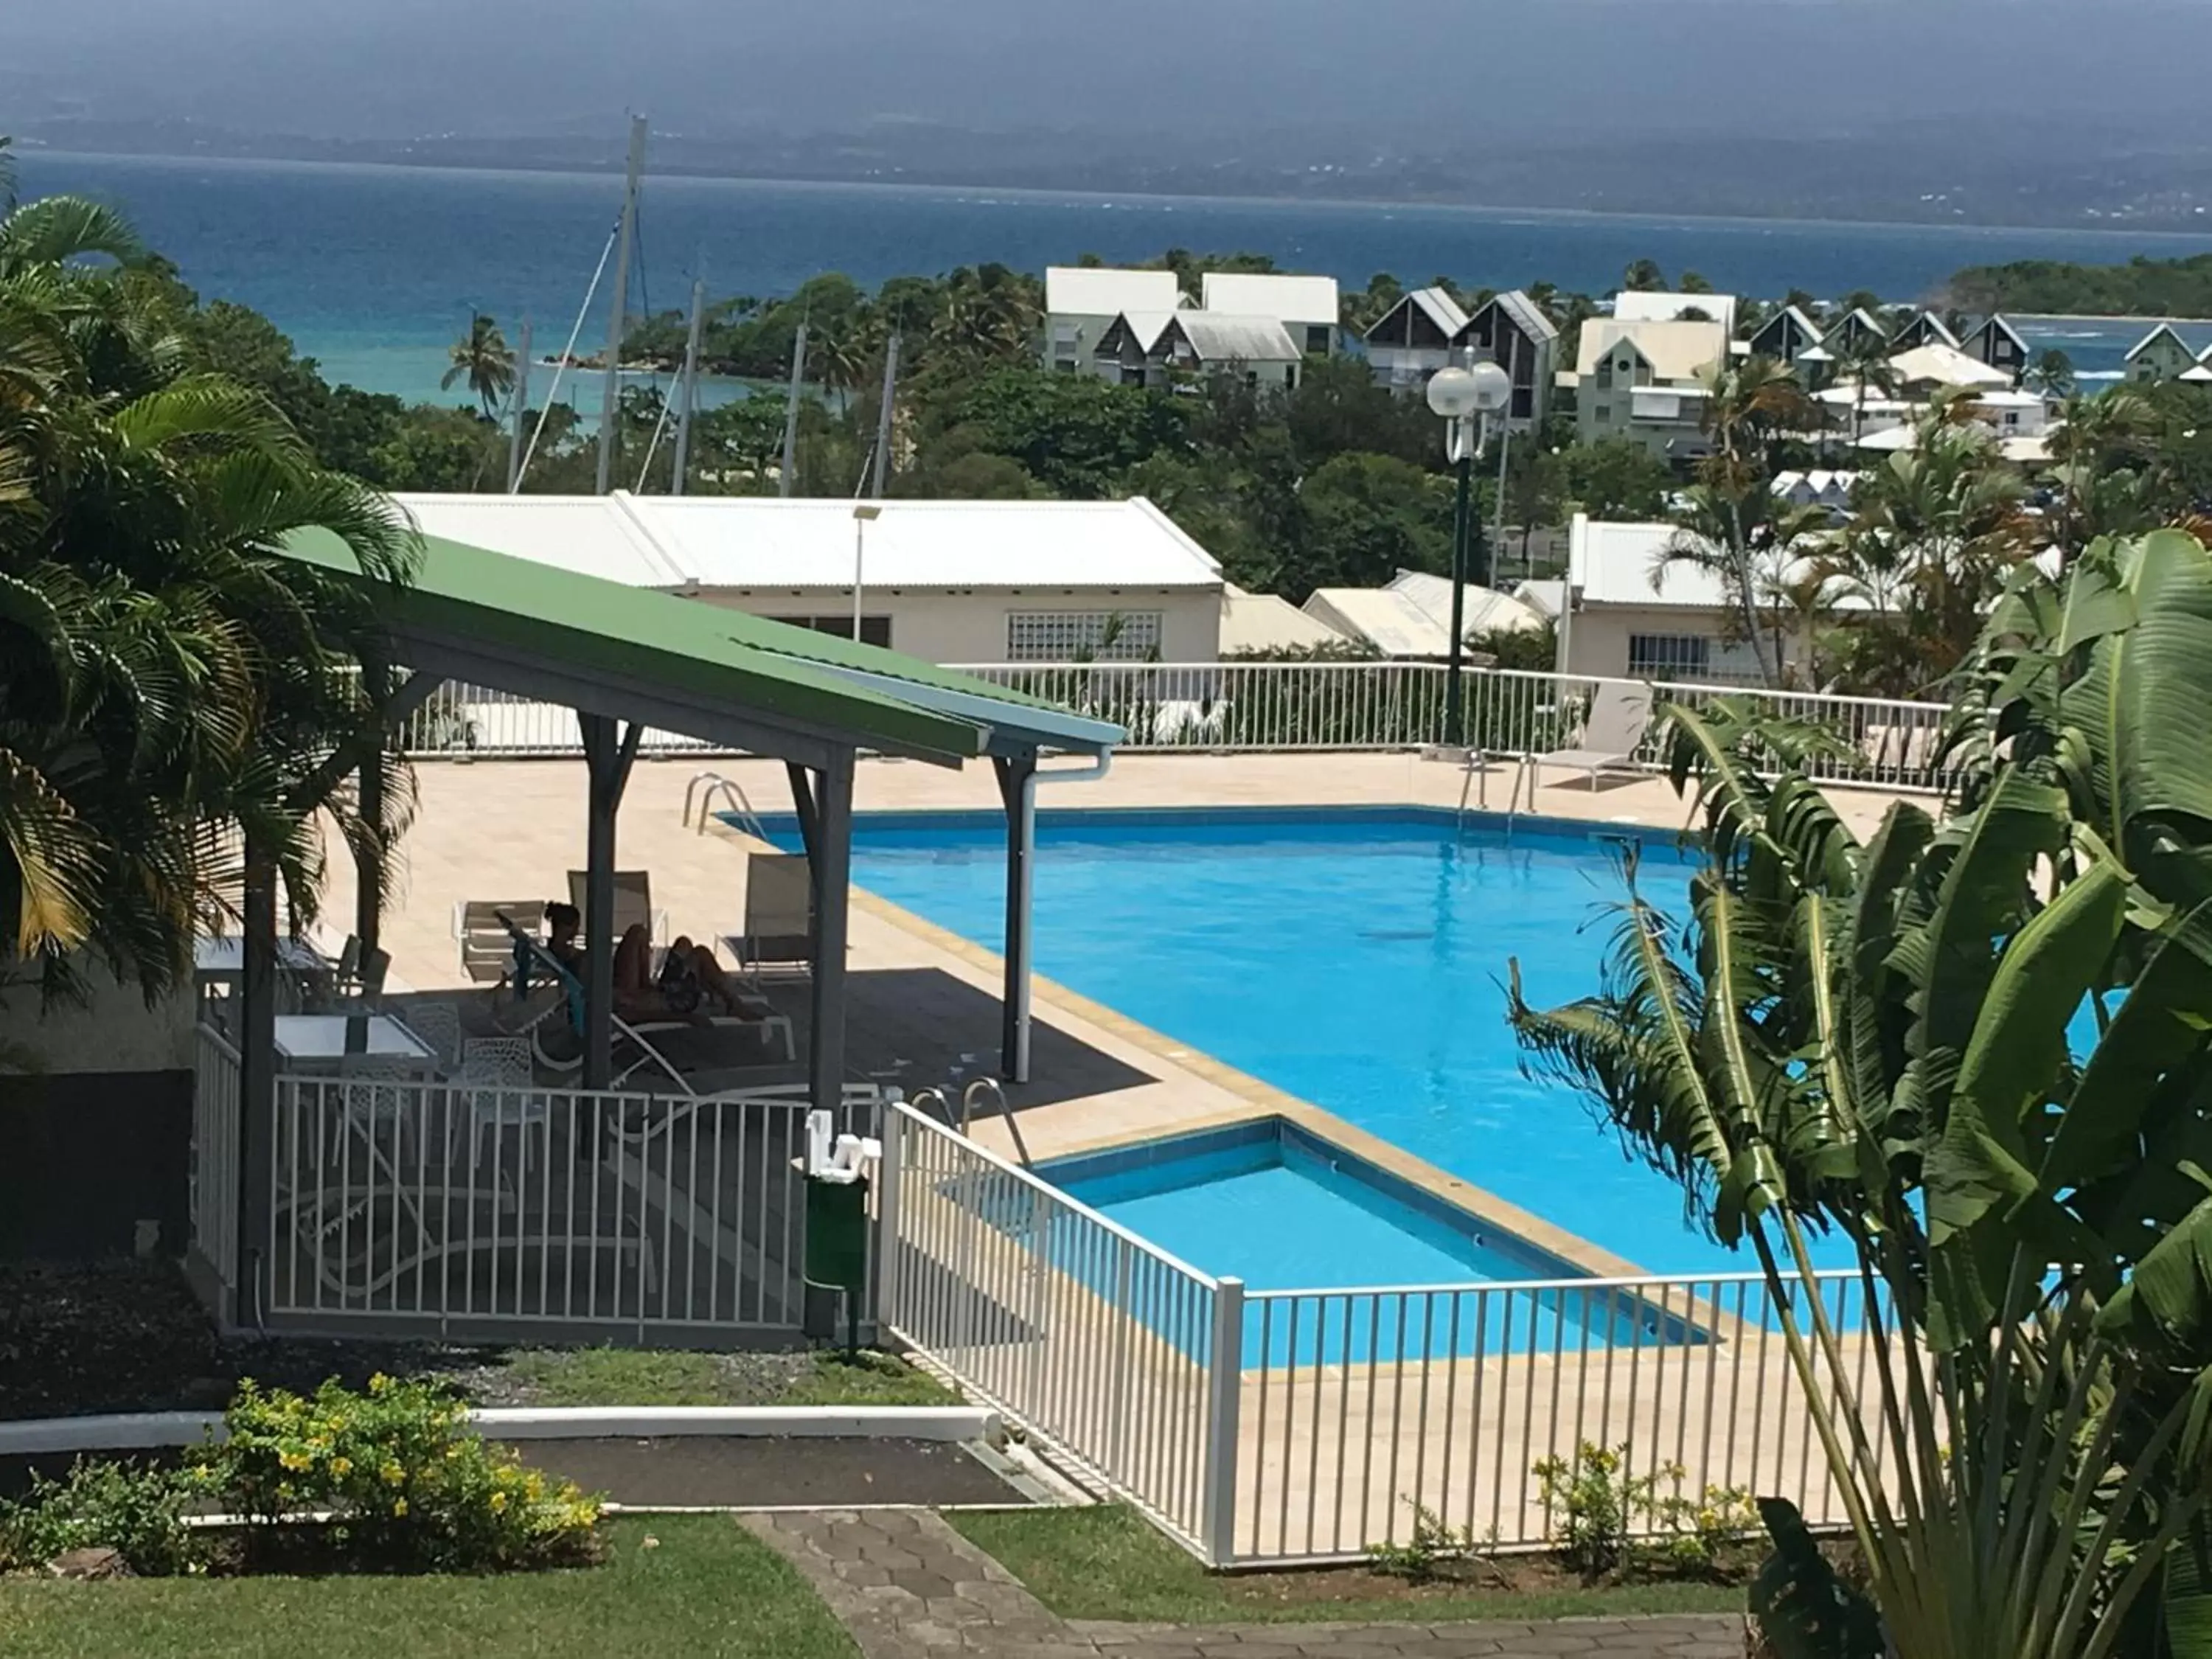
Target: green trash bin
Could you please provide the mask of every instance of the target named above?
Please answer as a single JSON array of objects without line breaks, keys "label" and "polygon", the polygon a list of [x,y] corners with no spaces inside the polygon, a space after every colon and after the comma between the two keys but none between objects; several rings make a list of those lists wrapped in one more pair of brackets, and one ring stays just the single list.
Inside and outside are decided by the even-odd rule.
[{"label": "green trash bin", "polygon": [[811,1176],[805,1179],[804,1327],[806,1336],[818,1341],[836,1340],[841,1322],[848,1356],[858,1348],[858,1316],[865,1292],[867,1270],[870,1182],[865,1176],[842,1182]]}]

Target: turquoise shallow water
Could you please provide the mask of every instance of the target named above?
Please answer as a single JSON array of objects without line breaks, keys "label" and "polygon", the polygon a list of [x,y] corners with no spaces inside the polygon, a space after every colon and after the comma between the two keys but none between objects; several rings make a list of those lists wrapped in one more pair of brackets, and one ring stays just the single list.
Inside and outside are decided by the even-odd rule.
[{"label": "turquoise shallow water", "polygon": [[[1924,295],[1963,264],[2033,258],[2106,261],[2203,251],[2212,238],[2087,231],[1707,220],[1401,205],[1244,201],[653,178],[642,206],[643,260],[631,305],[678,308],[701,270],[715,295],[785,293],[820,270],[842,270],[863,283],[994,259],[1032,271],[1093,252],[1110,261],[1149,258],[1170,246],[1267,252],[1287,269],[1322,272],[1358,285],[1378,270],[1420,282],[1437,273],[1494,288],[1547,279],[1567,289],[1608,291],[1628,261],[1651,256],[1670,272],[1693,266],[1724,290],[1773,296],[1794,286],[1831,295],[1860,285],[1899,300]],[[24,192],[84,191],[127,207],[147,239],[206,295],[238,300],[267,313],[337,379],[413,398],[437,398],[446,347],[480,308],[512,325],[527,313],[547,351],[565,337],[619,207],[620,180],[613,176],[56,155],[28,150],[20,159]],[[2049,332],[2085,369],[2111,369],[2139,331],[2057,322]],[[581,337],[594,348],[605,338],[605,288]],[[578,395],[595,408],[597,389],[586,382]]]},{"label": "turquoise shallow water", "polygon": [[[1504,1010],[1507,963],[1518,958],[1532,1000],[1558,1003],[1595,989],[1620,883],[1621,846],[1583,831],[1457,834],[1449,816],[1403,812],[1304,816],[1048,814],[1041,825],[1034,884],[1038,970],[1146,1024],[1285,1089],[1646,1269],[1662,1273],[1747,1271],[1752,1265],[1686,1226],[1676,1185],[1630,1158],[1577,1097],[1524,1076]],[[1001,942],[1004,832],[994,819],[926,826],[911,817],[860,822],[854,854],[857,883],[989,947]],[[1642,885],[1650,899],[1680,912],[1689,872],[1666,841],[1641,843]],[[1382,1260],[1322,1283],[1382,1283]],[[1200,1243],[1196,1264],[1224,1272]],[[1487,1271],[1462,1261],[1453,1279]]]}]

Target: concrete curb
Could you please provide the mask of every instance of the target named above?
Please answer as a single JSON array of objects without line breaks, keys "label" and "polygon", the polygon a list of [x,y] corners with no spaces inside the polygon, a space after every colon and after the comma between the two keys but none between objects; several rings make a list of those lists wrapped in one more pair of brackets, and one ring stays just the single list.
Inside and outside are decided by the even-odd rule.
[{"label": "concrete curb", "polygon": [[[997,1413],[976,1407],[544,1407],[481,1409],[470,1413],[472,1425],[490,1438],[504,1441],[677,1437],[680,1437],[888,1438],[939,1442],[997,1442],[1003,1435]],[[103,1450],[141,1449],[196,1444],[222,1429],[221,1413],[169,1412],[36,1419],[0,1424],[0,1456]]]}]

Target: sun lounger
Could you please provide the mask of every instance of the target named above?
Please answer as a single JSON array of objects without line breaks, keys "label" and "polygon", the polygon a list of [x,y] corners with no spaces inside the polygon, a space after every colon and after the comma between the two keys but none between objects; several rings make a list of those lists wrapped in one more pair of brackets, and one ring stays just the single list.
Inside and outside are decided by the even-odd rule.
[{"label": "sun lounger", "polygon": [[1595,792],[1599,773],[1628,767],[1648,731],[1652,715],[1652,687],[1643,682],[1602,681],[1598,684],[1576,746],[1524,757],[1522,769],[1529,775],[1528,795],[1532,811],[1544,767],[1555,766],[1583,770],[1589,775],[1590,791]]},{"label": "sun lounger", "polygon": [[[643,871],[617,871],[613,877],[614,896],[611,941],[619,942],[632,926],[642,925],[649,944],[662,945],[666,930],[666,913],[653,907],[650,872]],[[589,927],[587,896],[588,872],[573,869],[568,872],[569,900]]]},{"label": "sun lounger", "polygon": [[743,931],[723,940],[742,974],[757,982],[768,967],[811,968],[814,958],[813,891],[811,868],[805,854],[753,854],[748,859]]},{"label": "sun lounger", "polygon": [[459,944],[461,969],[471,982],[496,985],[504,981],[514,965],[512,944],[501,918],[510,918],[518,926],[534,932],[542,923],[545,903],[541,900],[522,901],[469,901],[455,906],[453,933]]}]

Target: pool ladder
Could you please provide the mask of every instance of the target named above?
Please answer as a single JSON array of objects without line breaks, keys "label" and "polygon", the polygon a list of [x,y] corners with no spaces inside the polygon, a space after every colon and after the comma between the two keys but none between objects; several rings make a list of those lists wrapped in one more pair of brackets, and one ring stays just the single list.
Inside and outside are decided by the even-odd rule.
[{"label": "pool ladder", "polygon": [[1032,1170],[1033,1163],[1016,1115],[997,1079],[986,1076],[970,1079],[961,1093],[957,1122],[951,1104],[943,1090],[931,1086],[917,1091],[908,1103],[917,1109],[934,1109],[937,1115],[965,1138],[969,1136],[976,1098],[981,1094],[1007,1125],[1021,1168]]},{"label": "pool ladder", "polygon": [[726,800],[741,830],[765,842],[770,839],[757,812],[752,807],[740,785],[723,774],[708,769],[696,774],[688,784],[680,822],[688,825],[692,823],[695,804],[698,806],[696,833],[702,835],[716,798]]}]

